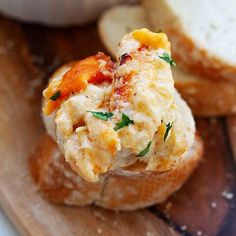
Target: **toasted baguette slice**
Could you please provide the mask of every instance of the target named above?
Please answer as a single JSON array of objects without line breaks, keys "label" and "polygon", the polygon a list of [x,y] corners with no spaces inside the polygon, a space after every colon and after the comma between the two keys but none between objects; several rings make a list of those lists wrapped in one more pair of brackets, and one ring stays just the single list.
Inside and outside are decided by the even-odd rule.
[{"label": "toasted baguette slice", "polygon": [[[236,84],[228,82],[217,82],[195,75],[190,74],[179,68],[177,60],[177,67],[173,69],[173,77],[175,81],[175,87],[178,89],[182,96],[188,103],[195,115],[204,116],[215,116],[236,114]],[[139,6],[118,6],[109,10],[103,14],[99,22],[99,33],[104,44],[110,53],[115,57],[115,51],[120,38],[128,32],[138,28],[146,27],[147,28],[151,28],[146,18],[146,15],[143,8]]]},{"label": "toasted baguette slice", "polygon": [[155,172],[145,171],[141,164],[137,164],[124,169],[119,169],[112,171],[101,177],[99,182],[95,183],[86,182],[79,177],[69,166],[60,152],[57,145],[50,136],[44,135],[29,160],[30,171],[33,177],[36,182],[40,192],[49,200],[55,203],[60,203],[78,206],[83,206],[92,204],[109,209],[122,210],[133,210],[146,207],[153,204],[162,202],[181,187],[198,165],[203,153],[203,144],[200,137],[196,136],[195,142],[192,148],[183,159],[175,168],[165,172]]},{"label": "toasted baguette slice", "polygon": [[236,43],[235,39],[236,35],[236,13],[235,15],[236,4],[236,0],[222,0],[224,1],[214,0],[209,1],[201,0],[188,0],[144,0],[143,3],[147,13],[148,18],[155,31],[161,29],[168,34],[173,47],[172,53],[179,63],[190,71],[218,81],[226,80],[236,83],[236,58],[235,54],[236,50]]}]

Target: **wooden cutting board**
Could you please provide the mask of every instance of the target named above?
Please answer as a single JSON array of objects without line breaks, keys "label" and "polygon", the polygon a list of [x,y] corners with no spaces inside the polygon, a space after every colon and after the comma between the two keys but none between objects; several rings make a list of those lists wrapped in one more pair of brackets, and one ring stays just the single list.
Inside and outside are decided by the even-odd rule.
[{"label": "wooden cutting board", "polygon": [[56,205],[49,203],[41,197],[30,178],[27,165],[27,159],[44,130],[40,118],[40,103],[41,91],[49,76],[56,67],[73,59],[79,59],[95,53],[99,50],[105,51],[100,41],[94,24],[79,28],[53,29],[34,25],[20,24],[1,17],[0,22],[0,146],[0,204],[22,235],[38,236],[93,235],[119,235],[172,236],[184,235],[231,236],[236,236],[236,214],[235,203],[236,195],[235,164],[234,159],[236,152],[236,118],[232,117],[228,118],[197,119],[197,127],[205,142],[205,154],[204,159],[200,166],[183,188],[164,203],[147,209],[133,212],[120,213],[108,211],[94,207],[77,208]]}]

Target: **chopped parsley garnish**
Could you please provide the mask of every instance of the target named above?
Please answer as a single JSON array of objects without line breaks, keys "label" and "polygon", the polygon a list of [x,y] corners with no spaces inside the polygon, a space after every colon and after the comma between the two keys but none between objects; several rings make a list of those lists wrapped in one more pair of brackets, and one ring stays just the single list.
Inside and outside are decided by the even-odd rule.
[{"label": "chopped parsley garnish", "polygon": [[50,97],[50,100],[55,101],[61,96],[61,95],[60,91],[58,91]]},{"label": "chopped parsley garnish", "polygon": [[163,33],[163,31],[164,30],[160,29],[156,32],[159,33]]},{"label": "chopped parsley garnish", "polygon": [[129,124],[134,124],[134,121],[129,118],[128,116],[123,113],[122,112],[122,117],[121,121],[115,124],[114,130],[116,131],[126,126],[129,126]]},{"label": "chopped parsley garnish", "polygon": [[166,125],[166,130],[164,136],[164,142],[165,142],[173,125],[173,121],[171,124],[170,122],[164,125]]},{"label": "chopped parsley garnish", "polygon": [[151,144],[152,144],[151,140],[146,147],[146,148],[141,151],[137,156],[138,157],[143,157],[144,156],[149,152]]},{"label": "chopped parsley garnish", "polygon": [[172,66],[176,66],[176,63],[175,62],[168,53],[165,52],[160,56],[159,57],[168,63]]},{"label": "chopped parsley garnish", "polygon": [[93,116],[99,119],[107,121],[107,120],[113,116],[113,113],[109,112],[102,112],[88,111],[91,112]]}]

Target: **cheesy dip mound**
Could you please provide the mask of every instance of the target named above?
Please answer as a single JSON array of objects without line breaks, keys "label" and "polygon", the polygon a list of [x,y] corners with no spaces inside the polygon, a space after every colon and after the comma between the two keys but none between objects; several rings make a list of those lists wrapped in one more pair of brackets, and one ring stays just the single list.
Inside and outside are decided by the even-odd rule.
[{"label": "cheesy dip mound", "polygon": [[122,38],[117,51],[117,63],[112,62],[109,57],[102,53],[69,64],[63,67],[54,74],[44,92],[43,116],[48,133],[56,140],[67,161],[73,169],[84,179],[91,182],[99,181],[99,175],[106,173],[110,170],[129,166],[135,163],[142,163],[146,165],[145,170],[150,171],[165,171],[173,167],[182,159],[193,144],[195,132],[195,124],[190,110],[175,89],[171,69],[175,64],[171,57],[170,46],[167,36],[163,33],[154,33],[146,29],[140,29],[132,32]]}]

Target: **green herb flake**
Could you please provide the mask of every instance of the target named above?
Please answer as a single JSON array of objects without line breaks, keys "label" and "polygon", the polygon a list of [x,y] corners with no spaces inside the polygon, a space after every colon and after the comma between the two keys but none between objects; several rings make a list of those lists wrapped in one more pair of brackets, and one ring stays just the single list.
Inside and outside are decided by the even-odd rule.
[{"label": "green herb flake", "polygon": [[156,32],[159,33],[163,33],[163,31],[164,30],[160,29]]},{"label": "green herb flake", "polygon": [[55,101],[60,97],[61,97],[61,93],[62,92],[58,91],[50,97],[50,100]]},{"label": "green herb flake", "polygon": [[129,118],[128,116],[123,113],[122,112],[122,117],[121,121],[115,124],[114,130],[116,131],[126,126],[129,126],[129,124],[134,124],[134,121]]},{"label": "green herb flake", "polygon": [[170,122],[164,125],[166,125],[166,130],[164,136],[164,142],[165,142],[173,125],[173,121],[171,124]]},{"label": "green herb flake", "polygon": [[138,157],[143,157],[144,156],[149,152],[152,142],[150,141],[146,147],[146,148],[141,151],[137,156]]},{"label": "green herb flake", "polygon": [[93,116],[99,119],[106,121],[113,116],[113,113],[109,112],[102,112],[88,111],[91,112]]},{"label": "green herb flake", "polygon": [[160,56],[159,57],[168,63],[172,66],[176,66],[176,63],[175,62],[168,53],[165,52]]}]

